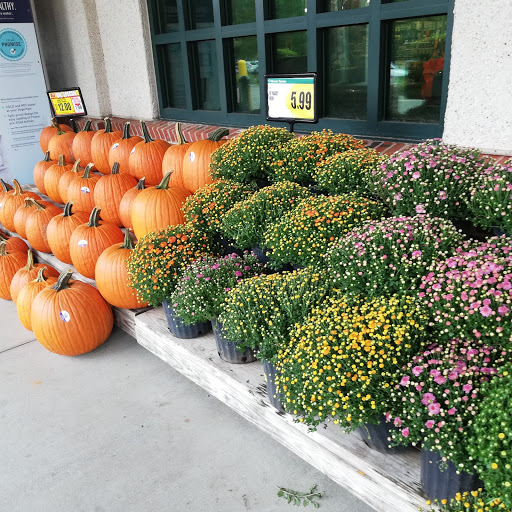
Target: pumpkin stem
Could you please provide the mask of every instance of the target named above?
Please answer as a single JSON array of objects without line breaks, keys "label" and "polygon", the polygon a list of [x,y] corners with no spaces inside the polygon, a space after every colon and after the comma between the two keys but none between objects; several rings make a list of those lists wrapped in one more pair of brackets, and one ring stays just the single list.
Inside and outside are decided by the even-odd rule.
[{"label": "pumpkin stem", "polygon": [[43,160],[44,162],[48,162],[52,160],[50,158],[50,154],[49,149],[47,152],[46,150],[45,156]]},{"label": "pumpkin stem", "polygon": [[45,276],[44,275],[45,270],[47,270],[47,267],[41,267],[38,271],[38,273],[36,279],[35,278],[34,282],[45,282],[46,280]]},{"label": "pumpkin stem", "polygon": [[60,274],[56,284],[52,287],[53,290],[54,288],[57,292],[70,287],[69,282],[73,273],[72,269],[67,269],[69,270],[64,271]]},{"label": "pumpkin stem", "polygon": [[63,155],[59,155],[58,160],[58,165],[61,166],[65,166],[66,164],[65,155],[61,154]]},{"label": "pumpkin stem", "polygon": [[140,121],[144,138],[145,143],[148,143],[153,141],[153,140],[149,134],[146,124],[144,121]]},{"label": "pumpkin stem", "polygon": [[72,209],[73,203],[71,202],[67,202],[64,207],[62,217],[68,217],[72,215],[73,215]]},{"label": "pumpkin stem", "polygon": [[[3,192],[7,192],[13,188],[2,179],[0,179],[0,181],[2,189],[1,191]],[[50,153],[48,152],[47,152],[48,154]]]},{"label": "pumpkin stem", "polygon": [[7,254],[6,244],[6,240],[2,240],[0,243],[0,256],[6,256]]},{"label": "pumpkin stem", "polygon": [[61,128],[59,124],[57,123],[56,122],[57,131],[56,135],[64,135],[65,133]]},{"label": "pumpkin stem", "polygon": [[33,254],[31,250],[28,250],[27,258],[27,262],[25,267],[23,268],[28,271],[29,271],[34,269],[35,267],[34,263]]},{"label": "pumpkin stem", "polygon": [[88,224],[89,227],[99,227],[99,220],[101,208],[94,207],[90,215],[89,221]]},{"label": "pumpkin stem", "polygon": [[114,163],[111,170],[111,174],[114,175],[119,174],[119,169],[120,165],[119,162],[114,162]]},{"label": "pumpkin stem", "polygon": [[133,243],[130,236],[130,230],[128,229],[126,229],[124,235],[125,235],[124,238],[123,244],[118,248],[121,249],[128,249],[133,250],[134,248]]},{"label": "pumpkin stem", "polygon": [[52,118],[51,121],[51,126],[55,128],[59,127],[58,126],[58,124],[56,118]]},{"label": "pumpkin stem", "polygon": [[91,124],[91,120],[87,120],[82,130],[80,131],[87,132],[92,130],[90,130]]},{"label": "pumpkin stem", "polygon": [[0,233],[0,243],[5,242],[9,239],[1,232]]},{"label": "pumpkin stem", "polygon": [[71,118],[70,122],[71,124],[72,130],[73,128],[74,133],[78,133],[78,131],[80,131],[75,119],[76,118]]},{"label": "pumpkin stem", "polygon": [[94,168],[94,163],[90,163],[85,167],[83,176],[81,177],[84,178],[89,179],[90,177],[90,173],[93,166]]},{"label": "pumpkin stem", "polygon": [[166,174],[160,183],[160,184],[155,187],[157,189],[161,189],[166,190],[168,187],[169,181],[171,176],[174,171],[171,170]]},{"label": "pumpkin stem", "polygon": [[111,120],[109,117],[105,117],[107,118],[104,118],[105,126],[104,133],[112,133],[112,129]]},{"label": "pumpkin stem", "polygon": [[19,183],[16,179],[13,179],[14,190],[14,194],[13,195],[17,196],[22,194],[23,193],[21,187]]},{"label": "pumpkin stem", "polygon": [[26,197],[28,198],[25,198],[23,207],[26,208],[33,206],[32,198],[30,197]]},{"label": "pumpkin stem", "polygon": [[145,176],[138,181],[138,182],[135,188],[138,190],[144,190],[145,186]]},{"label": "pumpkin stem", "polygon": [[177,145],[180,145],[188,143],[187,142],[181,130],[181,124],[180,122],[176,122],[175,126],[175,130],[177,139]]},{"label": "pumpkin stem", "polygon": [[73,165],[72,172],[76,173],[80,172],[80,169],[79,164],[81,160],[79,159],[77,159],[74,163]]},{"label": "pumpkin stem", "polygon": [[30,198],[32,205],[36,205],[36,211],[41,211],[46,209],[46,206],[42,204],[36,200],[32,198]]},{"label": "pumpkin stem", "polygon": [[229,130],[225,128],[219,128],[214,131],[208,136],[208,139],[215,142],[219,142],[222,138],[223,137],[229,134]]},{"label": "pumpkin stem", "polygon": [[127,139],[131,138],[130,131],[130,129],[131,123],[128,121],[124,124],[123,129],[122,139],[126,140]]}]

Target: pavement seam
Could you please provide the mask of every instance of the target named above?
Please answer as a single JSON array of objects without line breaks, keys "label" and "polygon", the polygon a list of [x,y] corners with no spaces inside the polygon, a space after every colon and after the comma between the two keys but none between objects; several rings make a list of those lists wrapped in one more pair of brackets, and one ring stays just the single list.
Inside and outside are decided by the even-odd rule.
[{"label": "pavement seam", "polygon": [[28,341],[12,347],[2,350],[0,350],[0,354],[4,353],[13,349],[15,349],[27,344],[31,343],[38,340],[35,338],[33,339]]}]

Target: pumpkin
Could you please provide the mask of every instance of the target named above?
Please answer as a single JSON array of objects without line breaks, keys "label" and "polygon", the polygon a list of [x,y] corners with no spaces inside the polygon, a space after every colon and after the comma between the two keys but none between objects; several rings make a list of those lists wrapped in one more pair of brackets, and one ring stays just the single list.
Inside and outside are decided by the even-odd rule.
[{"label": "pumpkin", "polygon": [[72,181],[81,174],[84,170],[79,165],[81,161],[79,158],[74,163],[71,169],[65,172],[60,176],[58,186],[58,191],[59,195],[62,200],[61,203],[67,203],[68,199],[68,188]]},{"label": "pumpkin", "polygon": [[31,321],[31,315],[32,303],[37,294],[43,289],[56,283],[57,281],[56,277],[50,277],[46,278],[44,274],[47,267],[43,266],[37,270],[37,275],[35,279],[30,281],[22,287],[17,297],[16,304],[18,316],[23,326],[30,331],[32,330]]},{"label": "pumpkin", "polygon": [[32,192],[22,190],[19,182],[13,178],[14,190],[5,194],[1,200],[0,205],[0,221],[6,229],[13,232],[15,228],[14,223],[14,216],[18,208],[24,204],[24,200],[28,197],[36,199],[41,199],[38,195]]},{"label": "pumpkin", "polygon": [[127,228],[133,229],[131,221],[131,210],[133,201],[140,192],[145,189],[145,178],[141,178],[135,187],[127,191],[123,196],[120,202],[119,207],[119,214],[120,220],[123,226]]},{"label": "pumpkin", "polygon": [[170,146],[165,153],[162,164],[162,176],[165,176],[169,171],[173,171],[169,183],[170,186],[177,186],[185,189],[183,178],[183,160],[185,154],[192,143],[186,141],[181,131],[181,123],[177,122],[175,126],[177,140],[176,144]]},{"label": "pumpkin", "polygon": [[47,236],[47,227],[50,221],[53,217],[62,213],[61,209],[52,204],[46,205],[32,199],[36,205],[36,209],[28,217],[26,223],[26,229],[27,241],[35,250],[46,253],[51,253],[51,249],[48,243]]},{"label": "pumpkin", "polygon": [[70,252],[72,263],[75,267],[83,276],[94,279],[95,275],[95,266],[98,259],[102,252],[107,248],[116,243],[121,243],[124,239],[124,235],[120,228],[114,224],[99,221],[100,213],[100,209],[95,207],[91,213],[88,223],[78,226],[73,232],[70,239]]},{"label": "pumpkin", "polygon": [[26,264],[27,257],[25,253],[20,251],[9,253],[7,251],[5,242],[0,242],[0,298],[7,300],[11,300],[10,287],[11,281],[18,270]]},{"label": "pumpkin", "polygon": [[60,261],[68,264],[72,264],[69,245],[71,236],[76,227],[87,222],[89,218],[89,214],[82,211],[72,212],[72,203],[68,202],[65,206],[62,215],[57,215],[50,220],[47,229],[47,238],[51,251]]},{"label": "pumpkin", "polygon": [[43,153],[47,153],[48,149],[49,142],[54,135],[56,135],[59,127],[64,131],[73,132],[73,129],[65,124],[59,125],[54,117],[51,121],[51,125],[46,127],[41,131],[40,138],[40,146]]},{"label": "pumpkin", "polygon": [[76,135],[73,131],[65,131],[58,125],[57,132],[50,140],[48,144],[48,149],[50,153],[50,158],[53,160],[57,160],[60,155],[64,155],[66,159],[70,162],[74,162],[74,157],[73,153],[72,148],[73,141]]},{"label": "pumpkin", "polygon": [[220,139],[229,133],[228,129],[220,128],[209,135],[207,139],[198,141],[191,144],[185,153],[183,160],[183,181],[186,189],[193,193],[197,190],[205,185],[213,182],[209,168],[211,161],[211,154],[226,142]]},{"label": "pumpkin", "polygon": [[134,247],[131,240],[129,230],[126,229],[124,243],[113,245],[102,252],[96,264],[95,271],[96,286],[105,300],[112,305],[119,308],[130,309],[145,307],[147,303],[139,302],[134,291],[129,285],[129,278],[127,272],[126,261],[129,257]]},{"label": "pumpkin", "polygon": [[104,119],[105,123],[105,128],[96,132],[91,141],[91,149],[92,161],[100,173],[104,174],[108,174],[111,168],[109,165],[109,152],[113,144],[122,137],[122,133],[118,130],[112,131],[111,121],[108,117]]},{"label": "pumpkin", "polygon": [[134,146],[143,140],[141,137],[130,135],[130,122],[126,122],[124,125],[122,138],[117,140],[110,149],[108,159],[110,168],[112,168],[115,162],[119,162],[119,174],[130,174],[129,161],[131,152]]},{"label": "pumpkin", "polygon": [[85,212],[89,215],[94,207],[94,190],[96,185],[100,178],[99,175],[91,174],[92,162],[85,167],[83,175],[75,178],[68,186],[67,197],[68,201],[73,203],[75,210]]},{"label": "pumpkin", "polygon": [[99,180],[95,188],[94,193],[95,205],[102,210],[101,216],[104,221],[112,223],[121,226],[123,225],[120,219],[119,213],[120,203],[125,193],[137,185],[136,179],[132,176],[128,174],[120,174],[119,171],[120,168],[119,163],[115,162],[109,175],[102,176]]},{"label": "pumpkin", "polygon": [[182,224],[185,220],[181,208],[186,199],[189,194],[186,190],[176,187],[172,188],[168,188],[169,179],[172,173],[170,171],[162,180],[158,186],[148,188],[140,192],[133,201],[131,211],[131,219],[136,238],[140,238],[149,232],[172,225]]},{"label": "pumpkin", "polygon": [[25,241],[18,237],[17,236],[9,237],[0,232],[0,243],[5,243],[7,253],[10,254],[14,252],[21,252],[25,253],[29,248]]},{"label": "pumpkin", "polygon": [[5,195],[9,193],[13,193],[13,187],[12,187],[2,179],[0,179],[0,203],[4,202],[2,200]]},{"label": "pumpkin", "polygon": [[104,342],[110,334],[113,326],[113,315],[110,307],[93,286],[79,281],[70,281],[72,272],[68,270],[60,275],[56,284],[45,288],[39,292],[32,303],[31,318],[32,329],[37,340],[50,351],[58,354],[71,356],[83,354],[92,351]]},{"label": "pumpkin", "polygon": [[[96,133],[90,129],[91,125],[91,121],[87,120],[82,130],[77,133],[73,141],[72,149],[75,160],[80,160],[85,163],[88,163],[93,161],[91,150],[92,139]],[[93,170],[97,170],[94,167]]]},{"label": "pumpkin", "polygon": [[37,188],[41,193],[46,194],[44,183],[44,176],[46,172],[50,167],[56,163],[50,159],[50,155],[49,151],[47,151],[43,160],[39,161],[35,166],[33,172],[34,182]]},{"label": "pumpkin", "polygon": [[43,268],[46,268],[48,276],[57,278],[59,276],[59,272],[53,267],[39,263],[34,265],[33,254],[30,249],[28,253],[26,265],[18,270],[12,278],[10,286],[10,292],[12,300],[16,304],[19,293],[25,285],[36,278],[39,271]]},{"label": "pumpkin", "polygon": [[74,167],[72,163],[67,164],[65,156],[61,154],[58,158],[58,163],[53,165],[48,168],[44,176],[44,186],[47,196],[53,201],[60,204],[64,204],[64,199],[60,196],[59,186],[60,178]]},{"label": "pumpkin", "polygon": [[145,176],[147,185],[157,185],[162,180],[162,162],[165,154],[170,145],[168,142],[159,139],[153,140],[149,134],[145,122],[141,121],[142,130],[144,136],[144,140],[135,145],[131,151],[129,162],[130,173],[138,180]]},{"label": "pumpkin", "polygon": [[[21,237],[25,239],[27,238],[26,231],[26,222],[30,214],[35,210],[37,206],[32,200],[32,198],[26,198],[23,205],[18,208],[14,216],[14,224],[16,233]],[[41,201],[41,204],[47,205],[51,205],[52,203],[45,201]]]}]

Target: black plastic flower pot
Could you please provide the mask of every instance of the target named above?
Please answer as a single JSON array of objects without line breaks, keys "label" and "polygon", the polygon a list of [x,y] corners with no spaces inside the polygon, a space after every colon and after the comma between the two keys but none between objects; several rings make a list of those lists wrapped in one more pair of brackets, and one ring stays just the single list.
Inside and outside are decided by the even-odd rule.
[{"label": "black plastic flower pot", "polygon": [[453,225],[458,229],[462,231],[463,234],[466,239],[475,239],[483,242],[487,240],[492,234],[491,230],[486,230],[478,226],[476,226],[469,221],[463,220],[452,220]]},{"label": "black plastic flower pot", "polygon": [[464,472],[457,473],[455,465],[450,461],[443,462],[440,452],[434,452],[427,449],[422,449],[421,454],[421,483],[426,494],[432,500],[436,499],[440,500],[445,499],[450,500],[458,493],[475,490],[484,486],[483,482],[479,479],[477,475]]},{"label": "black plastic flower pot", "polygon": [[272,184],[269,179],[264,178],[260,178],[255,180],[256,185],[258,188],[259,189],[272,185]]},{"label": "black plastic flower pot", "polygon": [[258,247],[252,247],[252,252],[257,256],[258,260],[261,264],[266,264],[270,262],[271,261],[269,257],[267,255],[267,251]]},{"label": "black plastic flower pot", "polygon": [[492,228],[493,234],[495,236],[501,236],[505,235],[508,237],[510,237],[510,235],[505,231],[499,228],[495,227]]},{"label": "black plastic flower pot", "polygon": [[236,342],[232,342],[224,338],[222,332],[222,323],[212,319],[213,331],[219,357],[225,361],[234,364],[244,364],[256,361],[256,358],[252,349],[248,348],[243,352],[237,349]]},{"label": "black plastic flower pot", "polygon": [[217,234],[213,238],[214,243],[219,249],[219,251],[223,256],[235,253],[241,257],[245,252],[234,245],[233,246],[234,240],[230,240],[223,237]]},{"label": "black plastic flower pot", "polygon": [[278,374],[276,367],[271,363],[263,359],[263,367],[265,376],[267,392],[268,397],[270,402],[278,411],[282,412],[286,411],[285,410],[281,402],[284,397],[283,393],[278,393],[277,390],[275,381]]},{"label": "black plastic flower pot", "polygon": [[212,330],[211,322],[197,323],[190,325],[183,324],[181,317],[177,316],[172,308],[167,301],[163,301],[162,304],[165,315],[168,323],[168,327],[171,333],[176,337],[186,339],[196,338],[205,334]]},{"label": "black plastic flower pot", "polygon": [[407,448],[407,446],[403,446],[389,447],[390,441],[387,439],[391,437],[391,431],[399,431],[393,424],[386,422],[383,417],[379,424],[373,424],[367,423],[357,429],[364,443],[370,448],[381,453],[391,454],[404,452]]}]

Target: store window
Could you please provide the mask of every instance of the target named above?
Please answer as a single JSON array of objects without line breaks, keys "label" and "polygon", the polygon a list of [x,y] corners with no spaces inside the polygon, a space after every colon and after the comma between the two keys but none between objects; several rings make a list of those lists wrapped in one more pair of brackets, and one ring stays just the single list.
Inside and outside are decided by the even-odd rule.
[{"label": "store window", "polygon": [[298,31],[294,32],[290,32],[274,34],[270,36],[270,40],[272,51],[272,63],[270,69],[272,73],[303,73],[308,71],[307,60],[307,35],[306,31]]}]

